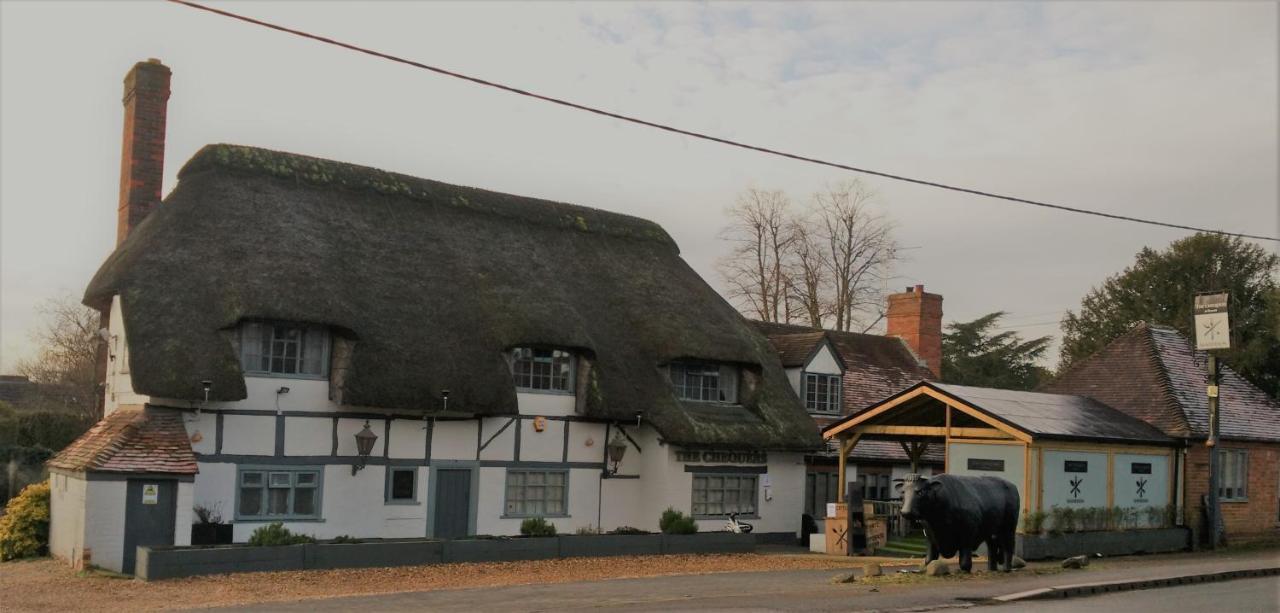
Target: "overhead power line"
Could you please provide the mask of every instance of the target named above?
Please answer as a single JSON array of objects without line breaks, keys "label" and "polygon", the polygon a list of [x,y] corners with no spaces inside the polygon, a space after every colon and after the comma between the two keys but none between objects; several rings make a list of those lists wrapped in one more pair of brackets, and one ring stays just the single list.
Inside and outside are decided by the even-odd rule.
[{"label": "overhead power line", "polygon": [[232,12],[207,6],[187,0],[166,0],[174,3],[334,46],[515,94],[606,117],[694,138],[790,159],[908,183],[1061,211],[1141,224],[1260,240],[1280,242],[1280,238],[1224,231],[1085,209],[989,192],[853,166],[736,141],[621,114],[537,93],[434,66],[319,35],[268,22]]}]

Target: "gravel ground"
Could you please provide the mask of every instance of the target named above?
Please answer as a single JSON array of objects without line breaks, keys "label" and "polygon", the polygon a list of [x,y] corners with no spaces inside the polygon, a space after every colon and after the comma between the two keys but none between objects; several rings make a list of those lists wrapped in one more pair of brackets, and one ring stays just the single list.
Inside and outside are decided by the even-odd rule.
[{"label": "gravel ground", "polygon": [[687,555],[580,558],[517,562],[453,564],[393,568],[247,573],[147,582],[100,573],[76,573],[61,561],[48,559],[0,564],[0,609],[7,611],[130,611],[195,608],[365,594],[378,594],[458,588],[558,583],[610,579],[752,571],[859,568],[867,559],[804,555],[733,554],[729,555]]}]

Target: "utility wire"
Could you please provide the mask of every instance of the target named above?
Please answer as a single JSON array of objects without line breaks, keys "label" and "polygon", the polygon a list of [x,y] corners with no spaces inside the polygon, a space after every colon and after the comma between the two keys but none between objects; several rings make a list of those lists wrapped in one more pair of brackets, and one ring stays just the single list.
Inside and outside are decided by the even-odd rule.
[{"label": "utility wire", "polygon": [[456,72],[322,36],[211,7],[187,0],[166,0],[170,2],[372,56],[485,86],[606,117],[690,137],[795,160],[903,182],[1056,210],[1142,224],[1267,241],[1280,242],[1280,238],[1223,231],[1073,207],[999,194],[857,167],[745,143],[641,119],[593,107]]}]

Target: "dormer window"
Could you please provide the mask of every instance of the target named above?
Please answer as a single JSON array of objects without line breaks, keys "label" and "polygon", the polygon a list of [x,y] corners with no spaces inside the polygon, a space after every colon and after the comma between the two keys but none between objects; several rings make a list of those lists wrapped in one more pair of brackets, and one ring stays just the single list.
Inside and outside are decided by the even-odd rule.
[{"label": "dormer window", "polygon": [[806,408],[811,412],[818,413],[837,413],[840,409],[841,376],[837,375],[810,373],[804,373],[805,389],[804,396]]},{"label": "dormer window", "polygon": [[283,376],[303,378],[326,378],[329,355],[329,334],[327,329],[321,326],[276,322],[246,322],[241,327],[241,361],[244,372],[249,375]]},{"label": "dormer window", "polygon": [[669,364],[669,376],[677,397],[683,400],[702,402],[737,403],[738,370],[735,366],[706,362],[680,361]]},{"label": "dormer window", "polygon": [[512,349],[511,358],[512,372],[515,385],[519,390],[527,391],[572,393],[574,355],[566,350],[524,347]]}]

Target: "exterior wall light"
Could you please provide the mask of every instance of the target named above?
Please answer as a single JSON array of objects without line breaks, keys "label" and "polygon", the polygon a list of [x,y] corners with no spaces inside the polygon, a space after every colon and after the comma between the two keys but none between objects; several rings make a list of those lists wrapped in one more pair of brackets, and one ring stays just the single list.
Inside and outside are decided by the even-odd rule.
[{"label": "exterior wall light", "polygon": [[367,419],[363,429],[355,435],[358,457],[357,463],[352,466],[352,476],[367,465],[367,461],[378,438],[371,429]]},{"label": "exterior wall light", "polygon": [[607,446],[607,452],[610,464],[609,474],[614,476],[618,472],[620,463],[625,455],[627,450],[628,444],[620,429],[615,434]]}]

